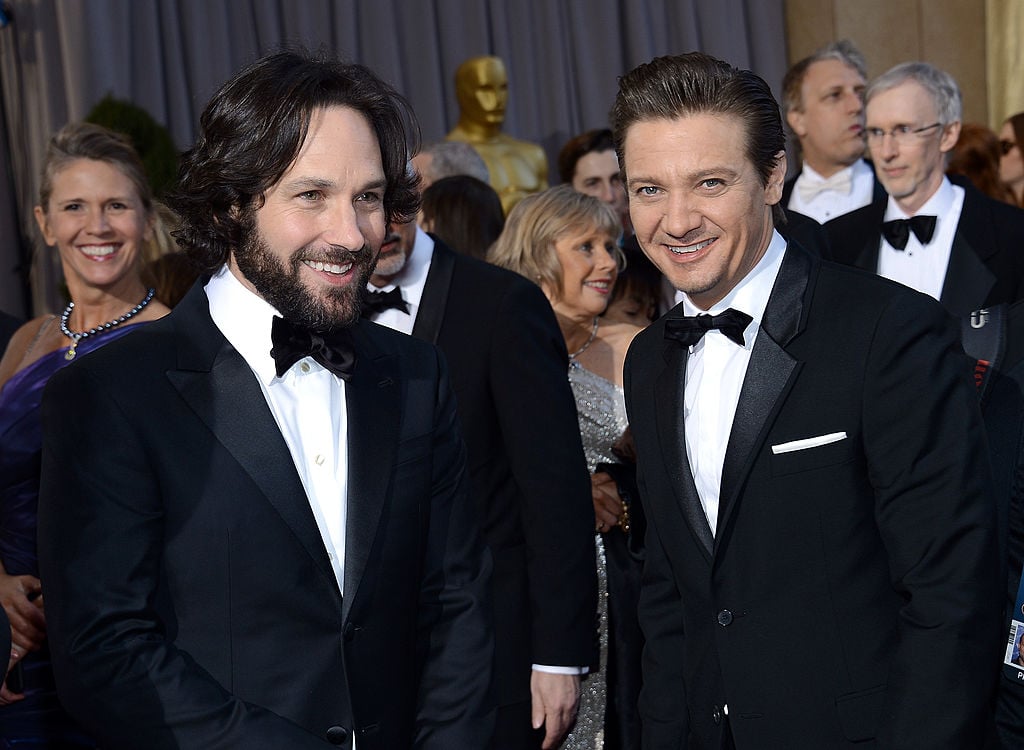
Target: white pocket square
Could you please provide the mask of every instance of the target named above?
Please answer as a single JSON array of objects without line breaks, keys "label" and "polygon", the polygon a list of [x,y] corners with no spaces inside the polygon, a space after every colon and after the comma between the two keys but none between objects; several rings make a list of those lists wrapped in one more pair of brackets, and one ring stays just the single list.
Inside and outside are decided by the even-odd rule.
[{"label": "white pocket square", "polygon": [[840,441],[847,438],[847,432],[837,432],[829,434],[797,440],[779,444],[772,446],[772,452],[776,455],[791,452],[798,451],[821,446]]}]

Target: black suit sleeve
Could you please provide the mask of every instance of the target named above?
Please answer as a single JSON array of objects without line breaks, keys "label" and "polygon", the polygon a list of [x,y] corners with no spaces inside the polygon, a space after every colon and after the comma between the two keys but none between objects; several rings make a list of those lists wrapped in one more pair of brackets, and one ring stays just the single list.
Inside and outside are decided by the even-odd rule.
[{"label": "black suit sleeve", "polygon": [[418,630],[422,635],[419,646],[422,662],[417,708],[415,749],[426,750],[484,747],[493,733],[493,696],[490,689],[493,648],[490,595],[491,558],[483,543],[478,517],[468,493],[465,450],[457,422],[455,402],[443,363],[438,365],[443,374],[438,383],[432,456],[434,466],[428,539],[420,597]]},{"label": "black suit sleeve", "polygon": [[104,748],[175,750],[182,748],[331,748],[329,743],[267,709],[238,699],[173,643],[174,621],[161,588],[161,550],[165,543],[161,495],[142,439],[110,389],[88,368],[76,367],[57,373],[48,386],[42,403],[43,447],[39,520],[39,552],[53,665],[62,702],[72,714],[102,740]]},{"label": "black suit sleeve", "polygon": [[865,366],[864,441],[871,486],[874,490],[876,522],[887,553],[892,587],[904,597],[896,624],[898,646],[890,662],[886,715],[880,736],[880,747],[973,747],[985,736],[991,721],[990,697],[998,658],[1000,606],[994,502],[976,393],[960,347],[955,322],[923,295],[896,295],[881,313]]},{"label": "black suit sleeve", "polygon": [[524,499],[522,522],[526,546],[531,613],[531,661],[536,665],[592,666],[596,659],[596,573],[594,543],[595,522],[588,473],[581,443],[575,403],[567,376],[568,359],[562,338],[549,303],[535,284],[519,281],[508,286],[497,320],[509,322],[498,325],[489,351],[491,386],[512,473]]}]

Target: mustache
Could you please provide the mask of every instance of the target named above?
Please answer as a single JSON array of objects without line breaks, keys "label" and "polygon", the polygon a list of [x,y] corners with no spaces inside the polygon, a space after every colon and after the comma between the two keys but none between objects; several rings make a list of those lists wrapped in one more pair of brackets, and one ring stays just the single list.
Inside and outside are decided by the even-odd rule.
[{"label": "mustache", "polygon": [[343,246],[333,245],[306,246],[293,255],[293,265],[305,261],[320,262],[326,264],[344,264],[350,262],[358,263],[369,262],[373,259],[373,252],[370,247],[365,244],[359,248],[353,250]]}]

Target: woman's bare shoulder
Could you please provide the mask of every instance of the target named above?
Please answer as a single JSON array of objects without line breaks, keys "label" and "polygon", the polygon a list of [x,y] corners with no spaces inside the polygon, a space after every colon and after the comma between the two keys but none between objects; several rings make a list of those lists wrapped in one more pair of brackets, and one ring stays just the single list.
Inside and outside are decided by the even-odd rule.
[{"label": "woman's bare shoulder", "polygon": [[30,364],[41,356],[59,347],[60,340],[53,337],[54,332],[59,333],[56,315],[44,315],[29,321],[15,331],[0,362],[0,388],[17,372]]}]

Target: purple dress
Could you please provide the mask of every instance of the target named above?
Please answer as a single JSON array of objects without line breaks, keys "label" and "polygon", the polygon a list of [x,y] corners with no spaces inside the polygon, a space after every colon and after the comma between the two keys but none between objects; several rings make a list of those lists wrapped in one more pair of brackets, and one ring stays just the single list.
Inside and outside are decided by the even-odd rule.
[{"label": "purple dress", "polygon": [[[45,355],[11,377],[0,392],[0,559],[8,575],[39,575],[36,536],[42,441],[40,405],[44,387],[53,373],[74,361],[65,359],[66,347]],[[25,696],[23,700],[0,708],[0,748],[94,748],[95,744],[76,725],[61,708],[57,699],[48,651],[45,645],[42,650],[28,654],[20,663]],[[93,350],[135,329],[140,323],[110,330],[99,336],[85,338],[78,343],[76,360]]]}]

